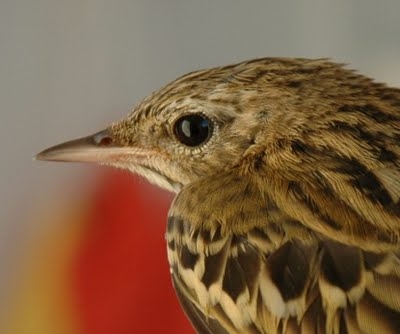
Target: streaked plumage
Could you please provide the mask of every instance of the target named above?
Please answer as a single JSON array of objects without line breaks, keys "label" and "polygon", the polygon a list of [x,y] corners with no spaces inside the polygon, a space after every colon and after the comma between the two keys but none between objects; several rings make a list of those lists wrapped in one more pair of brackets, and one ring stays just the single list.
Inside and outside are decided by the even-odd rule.
[{"label": "streaked plumage", "polygon": [[[400,333],[400,90],[381,84],[327,60],[266,58],[191,73],[174,81],[141,102],[128,117],[96,135],[54,147],[39,154],[38,159],[76,161],[95,161],[129,169],[178,194],[169,212],[167,229],[168,257],[174,284],[183,307],[199,333]],[[203,131],[209,137],[198,145],[182,145],[179,132]],[[203,128],[183,128],[194,119],[183,119],[184,115],[204,115]]]}]

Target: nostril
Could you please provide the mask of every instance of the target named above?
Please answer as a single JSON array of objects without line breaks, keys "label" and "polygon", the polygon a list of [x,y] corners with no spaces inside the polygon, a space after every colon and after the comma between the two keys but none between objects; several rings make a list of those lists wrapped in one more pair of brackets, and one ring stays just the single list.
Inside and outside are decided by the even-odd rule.
[{"label": "nostril", "polygon": [[94,141],[97,146],[108,146],[112,144],[113,143],[113,139],[111,135],[109,134],[108,130],[104,130],[94,135]]}]

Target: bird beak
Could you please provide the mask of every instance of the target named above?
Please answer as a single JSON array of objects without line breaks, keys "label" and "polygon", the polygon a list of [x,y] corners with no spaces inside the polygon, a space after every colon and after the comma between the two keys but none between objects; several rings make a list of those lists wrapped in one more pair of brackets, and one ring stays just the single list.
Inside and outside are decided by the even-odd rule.
[{"label": "bird beak", "polygon": [[114,143],[116,142],[108,129],[107,129],[86,137],[81,138],[65,142],[48,148],[37,154],[35,158],[39,160],[73,162],[90,162],[105,163],[118,161],[121,156],[126,151],[126,147],[120,147]]}]

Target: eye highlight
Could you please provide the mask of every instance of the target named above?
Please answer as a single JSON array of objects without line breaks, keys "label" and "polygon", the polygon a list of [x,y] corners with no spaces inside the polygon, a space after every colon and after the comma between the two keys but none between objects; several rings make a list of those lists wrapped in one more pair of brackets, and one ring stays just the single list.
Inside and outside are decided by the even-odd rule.
[{"label": "eye highlight", "polygon": [[198,146],[205,143],[211,136],[213,132],[213,125],[210,119],[201,114],[188,114],[179,118],[175,123],[173,127],[174,134],[179,141],[183,144],[187,146],[192,147]]}]

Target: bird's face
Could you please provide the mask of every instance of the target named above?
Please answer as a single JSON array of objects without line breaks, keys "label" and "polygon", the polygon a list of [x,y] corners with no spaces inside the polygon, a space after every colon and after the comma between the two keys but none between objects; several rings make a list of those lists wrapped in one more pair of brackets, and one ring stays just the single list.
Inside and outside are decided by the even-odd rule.
[{"label": "bird's face", "polygon": [[344,82],[353,73],[323,60],[288,59],[282,58],[266,58],[223,67],[219,67],[190,73],[179,78],[152,94],[136,106],[130,115],[97,134],[52,147],[38,154],[37,159],[45,160],[95,162],[128,169],[169,190],[177,192],[184,186],[201,178],[217,174],[249,160],[256,165],[257,145],[263,142],[261,150],[270,158],[272,164],[283,164],[274,161],[273,156],[283,145],[302,133],[310,133],[319,128],[324,128],[329,119],[322,116],[334,110],[333,106],[341,97],[335,96],[343,91]]},{"label": "bird's face", "polygon": [[[137,105],[130,115],[106,129],[91,136],[75,140],[52,147],[40,153],[36,158],[45,160],[96,162],[130,170],[145,177],[151,182],[171,191],[178,192],[183,186],[200,178],[223,171],[237,164],[254,141],[254,129],[261,124],[256,113],[243,112],[244,100],[249,101],[258,93],[250,89],[247,93],[242,87],[235,88],[235,83],[225,80],[220,75],[214,80],[210,80],[210,73],[196,72],[178,79],[150,96]],[[208,81],[201,80],[207,74]]]}]

